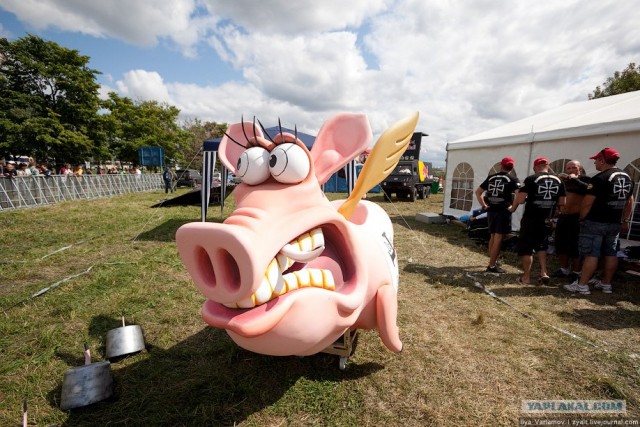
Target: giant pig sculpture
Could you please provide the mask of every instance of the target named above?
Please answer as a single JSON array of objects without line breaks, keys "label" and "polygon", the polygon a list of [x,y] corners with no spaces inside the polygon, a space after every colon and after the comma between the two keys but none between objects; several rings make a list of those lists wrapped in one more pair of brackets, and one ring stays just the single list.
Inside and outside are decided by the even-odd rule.
[{"label": "giant pig sculpture", "polygon": [[344,201],[330,202],[321,190],[321,184],[364,150],[371,142],[371,131],[366,116],[359,114],[339,114],[327,121],[321,129],[310,152],[293,134],[280,132],[276,135],[267,135],[253,123],[232,124],[221,142],[218,154],[222,163],[242,180],[233,193],[237,209],[222,223],[189,223],[178,229],[176,237],[179,253],[195,284],[206,298],[202,311],[203,319],[212,326],[225,329],[238,346],[258,353],[272,355],[310,355],[322,351],[343,335],[347,329],[378,329],[382,341],[390,351],[399,352],[402,348],[397,325],[398,264],[393,244],[393,228],[388,216],[381,207],[367,201],[360,201],[348,219],[337,210]]}]

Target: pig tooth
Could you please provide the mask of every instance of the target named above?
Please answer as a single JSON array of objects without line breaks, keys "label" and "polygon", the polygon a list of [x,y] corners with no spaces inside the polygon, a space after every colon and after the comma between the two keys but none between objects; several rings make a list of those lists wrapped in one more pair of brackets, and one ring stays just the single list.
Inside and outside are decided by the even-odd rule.
[{"label": "pig tooth", "polygon": [[292,264],[293,266],[294,261],[281,252],[279,252],[276,256],[277,263],[279,268],[279,271],[282,272],[286,271]]},{"label": "pig tooth", "polygon": [[285,294],[287,291],[287,285],[286,285],[282,275],[280,274],[279,273],[276,282],[270,282],[271,286],[274,296],[279,296]]},{"label": "pig tooth", "polygon": [[323,253],[325,247],[320,247],[312,250],[308,252],[301,252],[296,248],[292,245],[287,245],[282,248],[280,253],[285,255],[295,261],[303,263],[307,263],[315,259]]},{"label": "pig tooth", "polygon": [[323,288],[323,279],[322,270],[320,269],[308,269],[310,278],[311,285],[315,287]]},{"label": "pig tooth", "polygon": [[252,308],[256,305],[255,301],[255,297],[256,296],[252,295],[251,296],[244,299],[236,303],[239,309],[240,308]]},{"label": "pig tooth", "polygon": [[310,231],[310,233],[313,243],[313,248],[324,247],[325,243],[323,234],[321,228],[316,228]]},{"label": "pig tooth", "polygon": [[307,287],[311,286],[309,272],[308,270],[299,270],[294,272],[298,282],[298,285],[300,288]]},{"label": "pig tooth", "polygon": [[251,308],[265,303],[279,296],[300,288],[311,287],[322,288],[328,290],[335,291],[335,282],[331,270],[319,269],[304,269],[282,275],[278,270],[278,263],[274,260],[270,264],[261,282],[259,287],[254,294],[234,304],[222,304],[227,307],[232,308]]},{"label": "pig tooth", "polygon": [[323,269],[321,271],[323,275],[323,281],[324,287],[325,289],[334,291],[335,289],[335,282],[331,271]]},{"label": "pig tooth", "polygon": [[286,292],[289,292],[293,290],[298,289],[298,280],[295,274],[293,273],[288,273],[283,276],[284,281],[286,282],[286,286],[287,288]]},{"label": "pig tooth", "polygon": [[[318,257],[324,250],[324,237],[321,228],[315,228],[309,232],[301,235],[284,246],[279,253],[295,261],[306,263]],[[279,261],[280,265],[283,265],[283,262]]]},{"label": "pig tooth", "polygon": [[273,259],[268,266],[266,273],[265,271],[265,276],[269,282],[273,287],[278,280],[278,276],[280,275],[279,266],[279,265],[276,259]]},{"label": "pig tooth", "polygon": [[284,294],[286,291],[286,287],[284,284],[281,273],[279,269],[279,264],[275,258],[270,264],[267,271],[266,276],[273,292],[275,297]]},{"label": "pig tooth", "polygon": [[272,289],[269,282],[268,277],[264,276],[259,287],[254,294],[255,298],[256,305],[264,304],[269,301],[272,297]]},{"label": "pig tooth", "polygon": [[301,252],[308,252],[315,248],[313,248],[313,240],[308,232],[298,237],[297,242],[299,246]]}]

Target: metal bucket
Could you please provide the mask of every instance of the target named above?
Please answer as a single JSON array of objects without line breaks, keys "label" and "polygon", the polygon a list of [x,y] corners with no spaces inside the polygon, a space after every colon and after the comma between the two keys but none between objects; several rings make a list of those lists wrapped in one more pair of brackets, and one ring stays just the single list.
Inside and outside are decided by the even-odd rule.
[{"label": "metal bucket", "polygon": [[65,410],[86,406],[107,399],[113,395],[113,379],[109,361],[102,361],[72,368],[65,372],[62,387],[60,409]]},{"label": "metal bucket", "polygon": [[106,337],[106,358],[109,359],[117,358],[123,356],[141,351],[145,349],[145,343],[141,327],[138,325],[128,325],[108,331]]}]

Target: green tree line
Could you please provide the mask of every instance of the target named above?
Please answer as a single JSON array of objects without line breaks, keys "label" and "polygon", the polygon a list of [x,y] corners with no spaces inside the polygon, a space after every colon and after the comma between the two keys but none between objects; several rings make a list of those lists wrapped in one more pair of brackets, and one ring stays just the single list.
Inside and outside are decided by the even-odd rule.
[{"label": "green tree line", "polygon": [[0,158],[18,155],[29,155],[41,162],[56,163],[79,163],[92,159],[96,163],[115,159],[138,164],[138,149],[145,146],[158,146],[164,149],[166,160],[201,167],[200,147],[205,139],[222,136],[227,123],[204,122],[198,119],[179,123],[180,110],[174,106],[156,101],[138,101],[110,92],[107,99],[100,99],[97,77],[102,73],[89,67],[89,57],[33,35],[29,35],[13,41],[0,37]]}]

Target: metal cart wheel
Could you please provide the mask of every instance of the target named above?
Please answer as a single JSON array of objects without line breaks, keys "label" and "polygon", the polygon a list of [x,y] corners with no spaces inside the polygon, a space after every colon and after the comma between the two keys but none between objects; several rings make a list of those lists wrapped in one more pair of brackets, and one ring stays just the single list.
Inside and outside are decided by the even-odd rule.
[{"label": "metal cart wheel", "polygon": [[339,359],[339,369],[341,370],[345,370],[346,368],[348,357],[344,356],[340,356]]}]

